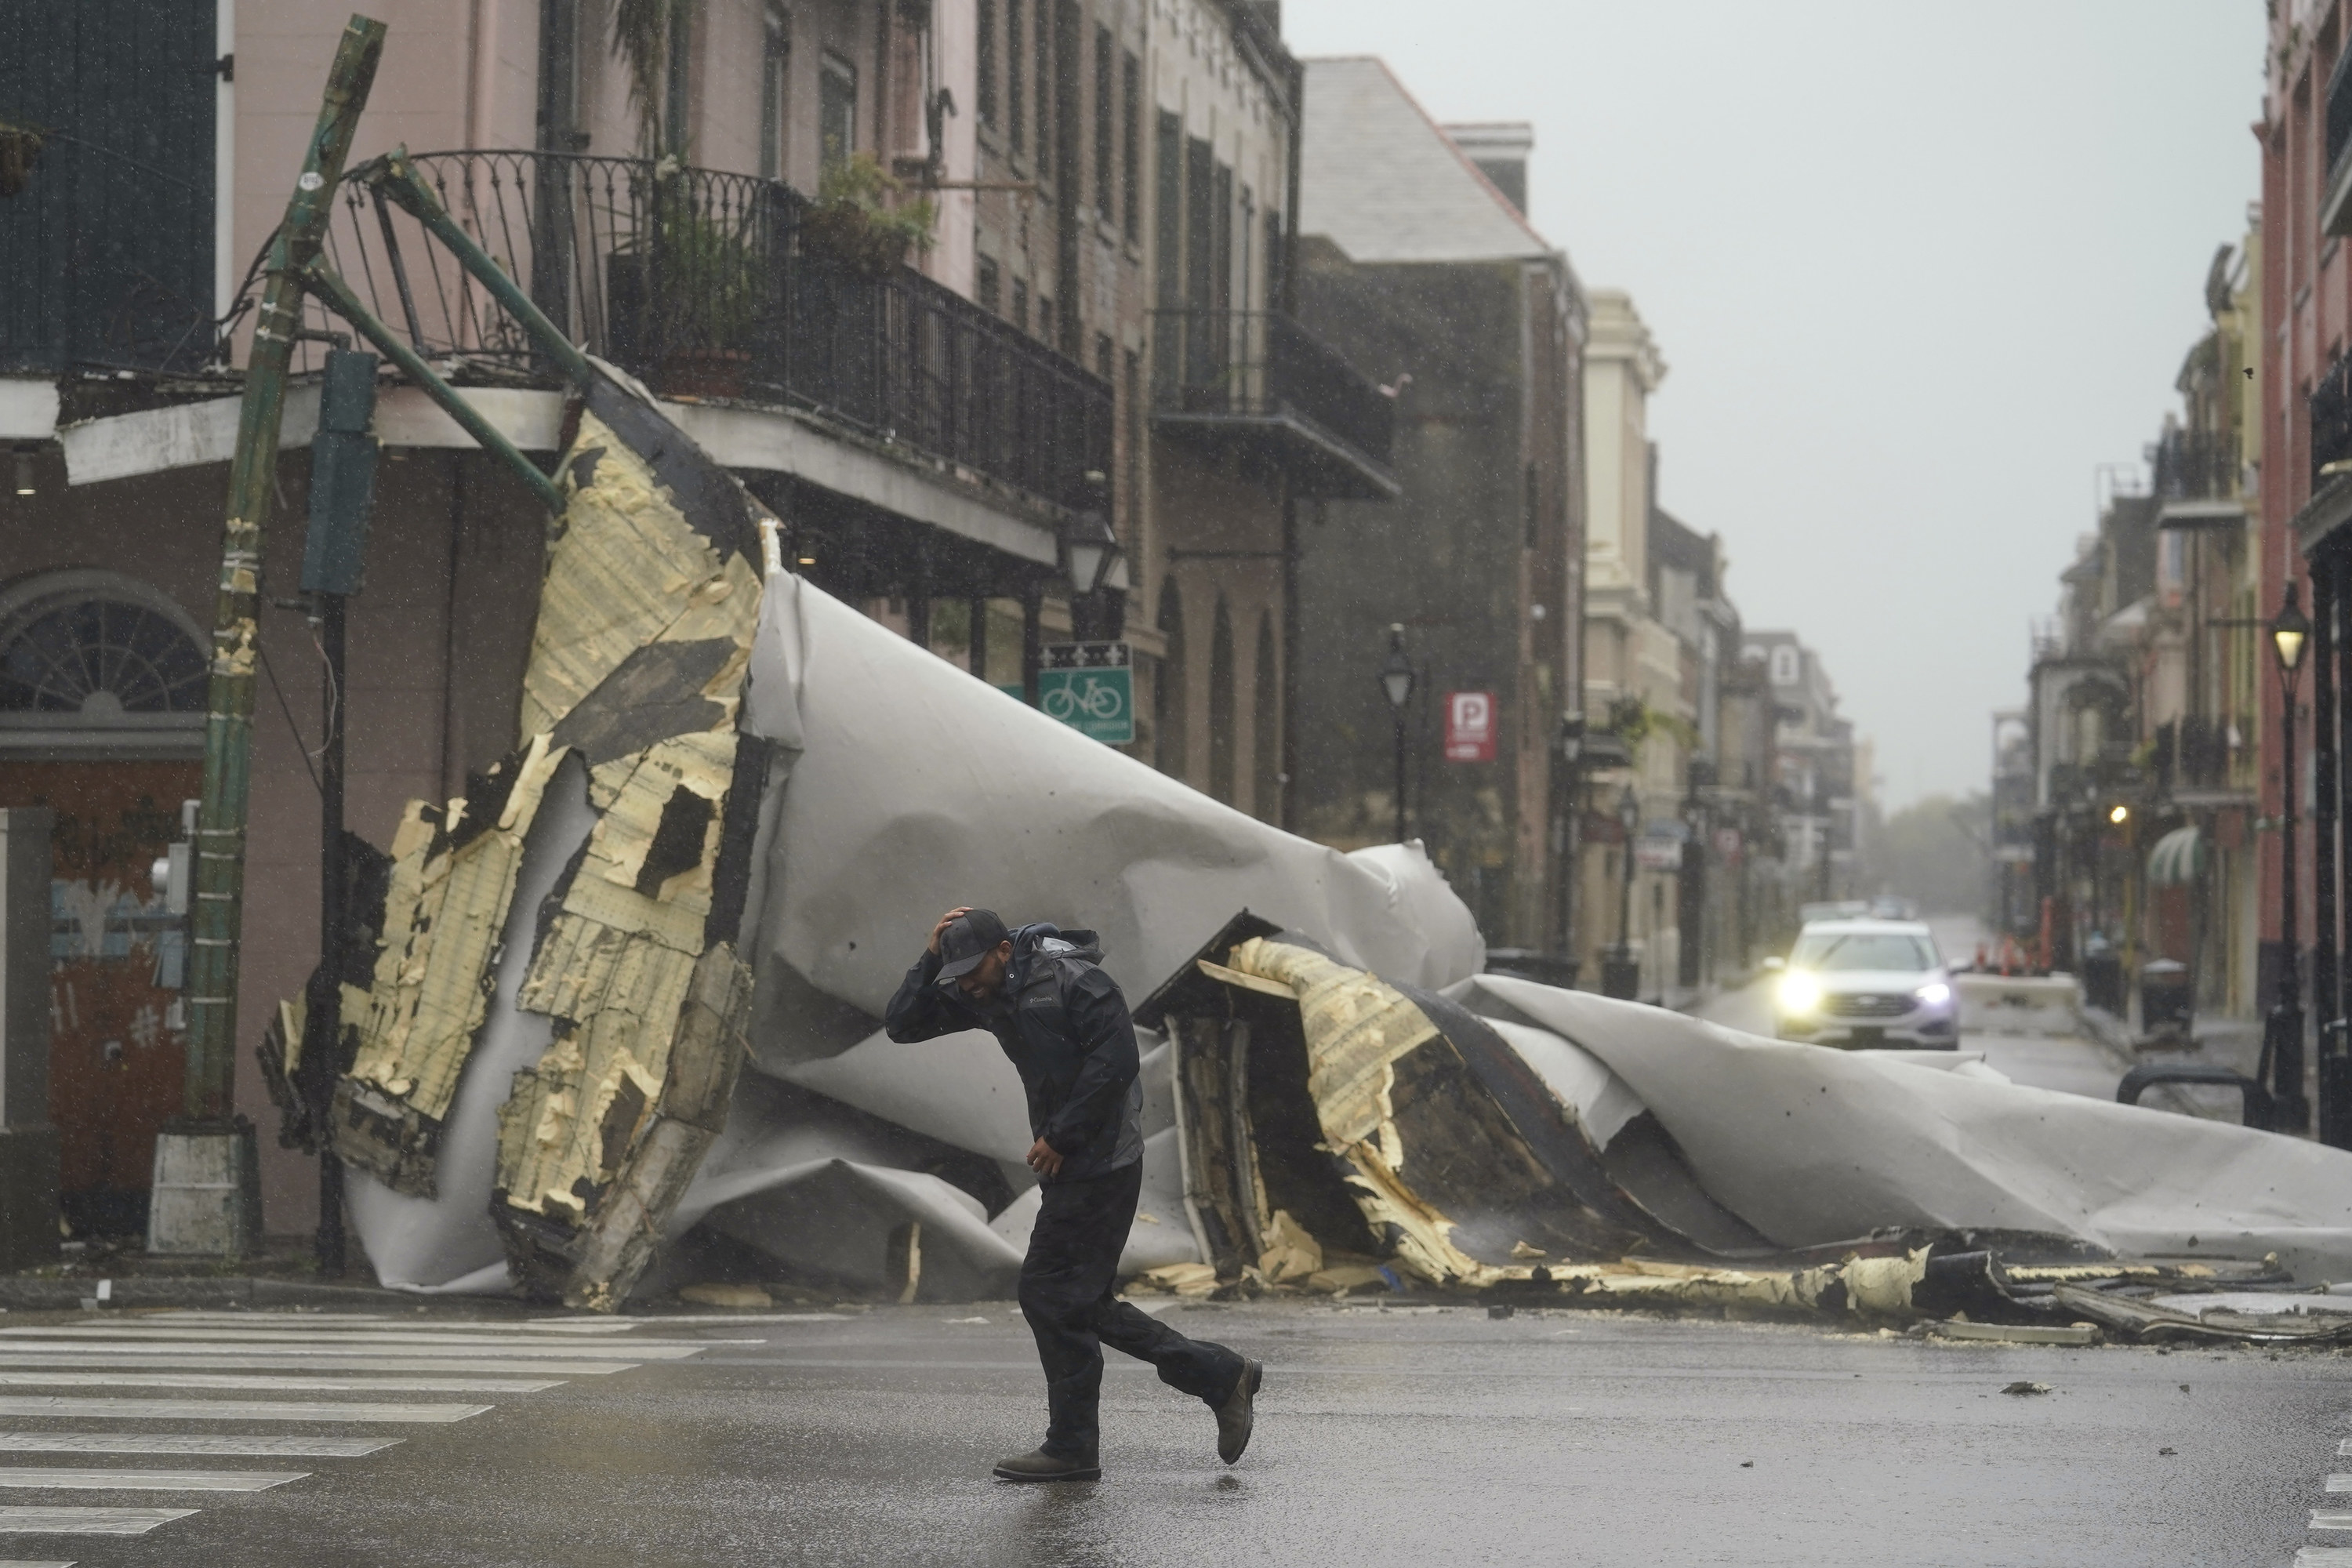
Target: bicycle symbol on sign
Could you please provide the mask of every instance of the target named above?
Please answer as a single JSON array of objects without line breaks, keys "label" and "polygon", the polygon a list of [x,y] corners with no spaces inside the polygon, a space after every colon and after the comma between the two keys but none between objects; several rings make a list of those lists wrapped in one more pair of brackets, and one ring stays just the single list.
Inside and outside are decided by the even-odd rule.
[{"label": "bicycle symbol on sign", "polygon": [[1118,686],[1091,674],[1079,674],[1069,682],[1043,693],[1040,705],[1045,715],[1067,723],[1080,716],[1101,722],[1115,721],[1122,716],[1127,696]]}]

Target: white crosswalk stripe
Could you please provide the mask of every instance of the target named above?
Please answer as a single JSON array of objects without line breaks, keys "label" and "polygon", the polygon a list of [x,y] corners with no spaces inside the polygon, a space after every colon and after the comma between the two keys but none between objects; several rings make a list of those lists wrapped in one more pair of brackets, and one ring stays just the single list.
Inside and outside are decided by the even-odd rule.
[{"label": "white crosswalk stripe", "polygon": [[305,1331],[342,1330],[396,1329],[424,1331],[506,1331],[558,1336],[568,1334],[600,1336],[633,1333],[640,1325],[635,1321],[621,1319],[516,1320],[499,1319],[406,1319],[392,1314],[337,1314],[175,1310],[152,1313],[120,1314],[120,1322],[134,1325],[275,1328],[293,1328]]},{"label": "white crosswalk stripe", "polygon": [[322,1339],[236,1342],[156,1340],[128,1338],[100,1340],[0,1340],[0,1350],[18,1353],[70,1352],[91,1355],[193,1354],[229,1354],[327,1357],[434,1355],[442,1357],[475,1355],[538,1361],[570,1360],[686,1360],[713,1347],[708,1343],[679,1345],[637,1342],[622,1343],[518,1344],[500,1342],[414,1342],[408,1350],[394,1344]]},{"label": "white crosswalk stripe", "polygon": [[260,1471],[234,1471],[187,1469],[153,1470],[0,1465],[0,1488],[98,1490],[198,1490],[240,1492],[259,1491],[307,1478],[311,1472]]},{"label": "white crosswalk stripe", "polygon": [[221,1435],[210,1434],[0,1431],[0,1452],[90,1453],[254,1458],[362,1458],[400,1445],[406,1439],[310,1436]]},{"label": "white crosswalk stripe", "polygon": [[158,1327],[89,1328],[60,1326],[0,1329],[0,1342],[10,1345],[86,1342],[132,1345],[161,1342],[208,1346],[278,1344],[344,1347],[388,1353],[381,1347],[407,1344],[444,1353],[451,1346],[482,1346],[512,1354],[624,1358],[627,1357],[690,1356],[712,1346],[758,1344],[765,1341],[735,1339],[687,1341],[628,1339],[625,1343],[575,1339],[561,1342],[509,1334],[422,1333],[404,1330],[356,1331],[308,1335],[287,1330],[168,1329]]},{"label": "white crosswalk stripe", "polygon": [[601,1376],[635,1368],[635,1362],[415,1356],[360,1357],[256,1356],[236,1352],[161,1355],[92,1353],[73,1347],[45,1351],[0,1352],[0,1369],[136,1369],[163,1371],[368,1373],[378,1373],[516,1374],[535,1377]]},{"label": "white crosswalk stripe", "polygon": [[582,1361],[681,1361],[723,1344],[762,1344],[765,1340],[630,1340],[626,1342],[575,1342],[552,1345],[541,1340],[491,1340],[464,1334],[425,1339],[418,1335],[333,1335],[328,1338],[291,1338],[288,1335],[231,1335],[215,1332],[177,1339],[134,1331],[95,1338],[21,1328],[0,1328],[0,1350],[73,1350],[74,1346],[108,1354],[147,1354],[166,1350],[186,1356],[212,1352],[243,1352],[247,1354],[307,1354],[310,1356],[462,1356],[466,1354],[499,1354],[541,1361],[572,1356]]},{"label": "white crosswalk stripe", "polygon": [[81,1534],[139,1535],[172,1521],[189,1517],[199,1511],[192,1509],[134,1508],[24,1507],[0,1506],[0,1533]]},{"label": "white crosswalk stripe", "polygon": [[0,1387],[34,1386],[97,1386],[331,1392],[496,1393],[534,1393],[562,1386],[561,1380],[541,1381],[504,1378],[426,1377],[341,1377],[254,1374],[165,1373],[135,1370],[25,1372],[0,1370]]},{"label": "white crosswalk stripe", "polygon": [[[557,1389],[569,1375],[601,1377],[656,1362],[685,1361],[720,1346],[765,1344],[762,1339],[640,1338],[636,1321],[604,1319],[410,1321],[396,1313],[173,1311],[0,1329],[0,1417],[58,1417],[110,1424],[121,1430],[44,1431],[37,1425],[0,1430],[0,1455],[86,1457],[90,1462],[0,1462],[0,1488],[23,1493],[128,1490],[255,1494],[314,1476],[309,1471],[143,1468],[106,1458],[361,1459],[406,1440],[395,1437],[269,1432],[134,1430],[139,1424],[180,1421],[204,1425],[447,1424],[494,1410],[494,1405],[381,1397],[385,1395],[470,1394],[528,1394]],[[199,1512],[188,1508],[78,1507],[62,1504],[0,1505],[0,1533],[137,1535]],[[188,1397],[128,1397],[14,1392],[39,1388],[187,1390]],[[815,1312],[737,1319],[745,1322],[835,1317]],[[0,1558],[0,1568],[73,1568],[64,1561],[32,1565]]]},{"label": "white crosswalk stripe", "polygon": [[0,1397],[0,1415],[72,1415],[324,1422],[450,1423],[466,1419],[495,1408],[488,1405],[407,1403],[318,1403],[238,1400],[149,1399],[16,1395]]},{"label": "white crosswalk stripe", "polygon": [[0,1559],[0,1568],[77,1568],[77,1564],[72,1560],[44,1560]]}]

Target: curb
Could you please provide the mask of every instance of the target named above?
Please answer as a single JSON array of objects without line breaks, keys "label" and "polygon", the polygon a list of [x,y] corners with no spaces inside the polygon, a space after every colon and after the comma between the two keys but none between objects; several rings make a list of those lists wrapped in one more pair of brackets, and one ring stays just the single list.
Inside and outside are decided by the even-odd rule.
[{"label": "curb", "polygon": [[[431,1299],[374,1286],[346,1286],[262,1277],[142,1276],[111,1276],[107,1308],[207,1308],[257,1309],[298,1307],[320,1308],[397,1305],[404,1310]],[[47,1278],[36,1276],[0,1276],[0,1310],[76,1310],[91,1301],[100,1277]]]}]

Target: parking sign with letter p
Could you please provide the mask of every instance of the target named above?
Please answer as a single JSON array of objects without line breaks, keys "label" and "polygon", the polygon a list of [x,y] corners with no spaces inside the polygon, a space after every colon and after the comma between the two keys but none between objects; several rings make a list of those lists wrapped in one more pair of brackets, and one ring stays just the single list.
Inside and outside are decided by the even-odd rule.
[{"label": "parking sign with letter p", "polygon": [[1445,694],[1444,754],[1447,760],[1461,762],[1493,762],[1496,754],[1496,699],[1491,691],[1455,691]]}]

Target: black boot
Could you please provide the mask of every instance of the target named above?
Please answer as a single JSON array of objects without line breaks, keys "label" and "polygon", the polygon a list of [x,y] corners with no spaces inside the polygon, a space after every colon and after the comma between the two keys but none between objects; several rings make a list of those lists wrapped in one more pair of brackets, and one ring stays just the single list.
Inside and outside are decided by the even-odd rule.
[{"label": "black boot", "polygon": [[1254,1424],[1254,1398],[1262,1383],[1263,1370],[1261,1362],[1246,1360],[1241,1375],[1224,1403],[1216,1408],[1219,1458],[1230,1466],[1241,1458],[1251,1438]]},{"label": "black boot", "polygon": [[994,1468],[993,1474],[998,1478],[1018,1482],[1041,1482],[1097,1479],[1101,1473],[1098,1463],[1093,1456],[1076,1458],[1055,1455],[1041,1447],[1032,1452],[1001,1460]]}]

